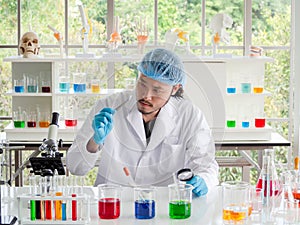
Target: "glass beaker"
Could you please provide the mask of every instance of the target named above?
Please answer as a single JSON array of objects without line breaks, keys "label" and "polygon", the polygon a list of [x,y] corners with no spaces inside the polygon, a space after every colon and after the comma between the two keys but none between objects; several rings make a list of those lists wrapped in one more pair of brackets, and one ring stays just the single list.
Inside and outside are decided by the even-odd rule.
[{"label": "glass beaker", "polygon": [[119,218],[120,214],[121,194],[121,187],[117,185],[109,184],[100,184],[102,185],[98,185],[98,194],[99,198],[98,203],[98,214],[101,219],[114,219]]},{"label": "glass beaker", "polygon": [[30,93],[34,93],[38,92],[38,82],[37,78],[36,78],[32,76],[27,76],[27,92]]},{"label": "glass beaker", "polygon": [[68,93],[70,88],[70,78],[66,76],[60,76],[59,79],[59,91],[62,93]]},{"label": "glass beaker", "polygon": [[253,93],[258,94],[263,93],[264,89],[264,77],[262,76],[257,75],[257,76],[254,81],[253,86]]},{"label": "glass beaker", "polygon": [[250,189],[250,207],[251,209],[249,214],[257,214],[261,212],[262,208],[262,189],[258,188],[252,186]]},{"label": "glass beaker", "polygon": [[51,75],[49,71],[41,71],[40,74],[41,90],[42,93],[50,93],[51,91]]},{"label": "glass beaker", "polygon": [[68,108],[70,109],[65,109],[65,126],[68,127],[73,127],[77,126],[77,118],[76,114],[77,112],[76,108]]},{"label": "glass beaker", "polygon": [[153,187],[138,187],[134,188],[134,192],[135,212],[135,217],[138,219],[150,219],[155,217],[155,188]]},{"label": "glass beaker", "polygon": [[14,127],[17,128],[25,128],[25,119],[26,115],[24,111],[20,110],[22,109],[20,107],[19,109],[13,112],[13,117]]},{"label": "glass beaker", "polygon": [[169,190],[169,217],[172,219],[183,219],[188,218],[192,215],[191,214],[192,192],[193,186],[189,184],[181,183],[177,183],[179,184],[172,184],[168,186]]},{"label": "glass beaker", "polygon": [[32,128],[36,127],[37,123],[37,116],[35,112],[29,112],[27,115],[27,126],[28,128]]},{"label": "glass beaker", "polygon": [[25,90],[25,83],[24,79],[15,79],[14,82],[14,91],[17,93],[23,93]]},{"label": "glass beaker", "polygon": [[228,94],[235,94],[236,92],[236,82],[234,80],[230,79],[229,79],[227,83],[227,88],[226,89]]},{"label": "glass beaker", "polygon": [[91,82],[91,92],[94,93],[100,93],[100,79],[92,79]]},{"label": "glass beaker", "polygon": [[75,93],[85,93],[86,91],[86,74],[84,73],[73,73],[73,88]]},{"label": "glass beaker", "polygon": [[223,223],[226,224],[246,224],[248,219],[248,216],[251,211],[250,205],[249,202],[249,192],[250,184],[246,182],[238,181],[229,181],[222,183],[222,199],[223,219]]},{"label": "glass beaker", "polygon": [[49,127],[50,123],[50,113],[48,112],[40,112],[39,119],[39,127],[44,128],[45,128]]}]

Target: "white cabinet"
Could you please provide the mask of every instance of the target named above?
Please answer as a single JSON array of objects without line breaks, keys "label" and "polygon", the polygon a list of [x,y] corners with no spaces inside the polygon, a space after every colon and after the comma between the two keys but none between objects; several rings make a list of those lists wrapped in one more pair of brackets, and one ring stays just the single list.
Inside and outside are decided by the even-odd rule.
[{"label": "white cabinet", "polygon": [[185,89],[188,97],[192,99],[200,108],[204,113],[212,130],[216,140],[270,140],[272,129],[265,124],[266,119],[264,113],[264,105],[265,97],[271,95],[264,88],[264,82],[265,64],[274,60],[267,57],[234,57],[221,59],[217,58],[206,58],[199,60],[187,60],[183,63],[188,74],[187,84]]},{"label": "white cabinet", "polygon": [[[265,64],[274,61],[270,58],[264,57],[251,58],[247,57],[238,57],[222,59],[214,58],[205,58],[192,57],[188,58],[182,58],[187,75],[187,81],[185,87],[185,96],[191,99],[204,113],[212,130],[216,140],[269,140],[271,133],[271,128],[267,126],[259,127],[255,127],[255,119],[264,118],[264,101],[266,96],[269,95],[265,90],[261,93],[254,93],[254,87],[258,87],[263,88],[263,83],[265,68]],[[114,73],[107,71],[111,67],[110,63],[137,63],[141,58],[127,57],[110,58],[106,57],[84,58],[48,58],[26,59],[19,57],[13,57],[5,58],[4,61],[12,63],[12,81],[22,79],[24,75],[28,78],[35,77],[38,81],[38,92],[34,93],[29,91],[25,83],[25,92],[17,92],[13,90],[9,93],[12,97],[12,107],[13,111],[17,111],[20,107],[28,113],[35,111],[38,105],[40,113],[45,112],[53,112],[55,111],[60,113],[60,125],[58,133],[58,137],[66,141],[72,141],[90,109],[90,108],[97,99],[121,90],[113,89],[114,85]],[[59,88],[60,78],[67,75],[67,80],[72,81],[74,72],[86,72],[79,69],[78,64],[85,64],[89,66],[89,63],[106,63],[106,66],[100,66],[100,70],[106,68],[104,72],[110,89],[101,89],[100,93],[92,93],[91,89],[87,87],[85,92],[75,92],[72,88],[72,82],[68,92],[62,92]],[[8,140],[33,141],[42,141],[47,135],[48,129],[38,127],[34,128],[15,128],[13,122],[5,130]],[[65,120],[72,107],[77,104],[82,108],[75,108],[78,122],[77,126],[69,127],[65,126]],[[49,84],[50,91],[46,92],[42,90],[42,84]],[[235,93],[228,93],[227,88],[235,88]],[[249,122],[249,126],[243,126],[241,122]],[[99,69],[94,73],[98,73]]]}]

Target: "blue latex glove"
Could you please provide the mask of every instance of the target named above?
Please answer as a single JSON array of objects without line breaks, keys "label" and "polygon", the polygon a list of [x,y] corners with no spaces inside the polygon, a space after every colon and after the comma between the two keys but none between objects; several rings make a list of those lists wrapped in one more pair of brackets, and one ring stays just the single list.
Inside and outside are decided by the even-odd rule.
[{"label": "blue latex glove", "polygon": [[92,127],[94,131],[94,139],[95,143],[99,144],[103,144],[105,139],[108,134],[112,129],[113,125],[113,116],[115,112],[115,110],[111,108],[103,108],[99,113],[95,115],[92,123]]},{"label": "blue latex glove", "polygon": [[206,183],[204,180],[204,179],[197,175],[195,175],[192,179],[186,182],[188,184],[190,184],[194,186],[193,192],[197,197],[202,196],[207,194],[208,190]]}]

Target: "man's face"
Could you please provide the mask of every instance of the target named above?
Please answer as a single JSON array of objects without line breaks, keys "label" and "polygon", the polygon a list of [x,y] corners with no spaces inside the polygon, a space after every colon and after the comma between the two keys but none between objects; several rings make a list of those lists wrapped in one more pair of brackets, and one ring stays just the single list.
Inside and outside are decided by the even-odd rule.
[{"label": "man's face", "polygon": [[150,114],[156,112],[167,103],[174,89],[174,87],[160,82],[152,79],[142,74],[140,74],[136,84],[136,96],[138,101],[137,104],[138,110],[143,114]]}]

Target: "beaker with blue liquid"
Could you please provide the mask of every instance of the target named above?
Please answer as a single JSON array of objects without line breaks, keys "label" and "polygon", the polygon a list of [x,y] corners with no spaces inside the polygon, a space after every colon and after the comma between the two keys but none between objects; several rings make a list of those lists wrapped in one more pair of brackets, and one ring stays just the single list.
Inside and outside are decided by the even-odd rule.
[{"label": "beaker with blue liquid", "polygon": [[86,73],[73,73],[73,85],[74,93],[85,93],[86,91]]},{"label": "beaker with blue liquid", "polygon": [[227,85],[227,86],[226,90],[228,94],[236,94],[236,82],[233,80],[228,80]]},{"label": "beaker with blue liquid", "polygon": [[138,219],[151,219],[155,217],[155,205],[156,189],[153,187],[137,187],[135,189],[134,187],[134,192],[135,212],[135,217]]}]

